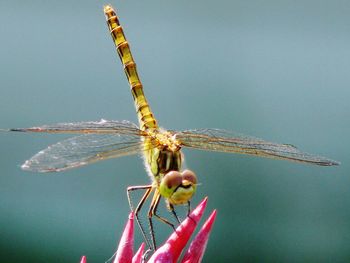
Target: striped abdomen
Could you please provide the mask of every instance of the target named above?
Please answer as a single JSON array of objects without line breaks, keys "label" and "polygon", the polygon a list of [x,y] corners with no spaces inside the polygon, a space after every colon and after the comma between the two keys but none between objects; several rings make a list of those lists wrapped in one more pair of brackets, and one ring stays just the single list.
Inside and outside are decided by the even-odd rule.
[{"label": "striped abdomen", "polygon": [[104,7],[104,11],[107,21],[108,26],[112,37],[114,41],[118,54],[123,65],[130,86],[136,109],[141,130],[152,129],[158,128],[156,120],[154,118],[143,91],[143,87],[138,75],[135,62],[132,56],[130,48],[118,19],[117,15],[111,6],[108,5]]}]

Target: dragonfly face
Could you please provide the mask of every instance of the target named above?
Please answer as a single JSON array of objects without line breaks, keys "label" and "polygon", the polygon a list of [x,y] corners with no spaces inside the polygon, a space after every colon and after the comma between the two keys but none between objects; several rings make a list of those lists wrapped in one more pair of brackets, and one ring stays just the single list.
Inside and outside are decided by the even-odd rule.
[{"label": "dragonfly face", "polygon": [[187,203],[192,197],[196,190],[197,180],[196,175],[192,171],[188,170],[184,170],[183,172],[175,171],[171,171],[166,174],[162,179],[160,183],[159,190],[161,195],[172,205],[178,205]]}]

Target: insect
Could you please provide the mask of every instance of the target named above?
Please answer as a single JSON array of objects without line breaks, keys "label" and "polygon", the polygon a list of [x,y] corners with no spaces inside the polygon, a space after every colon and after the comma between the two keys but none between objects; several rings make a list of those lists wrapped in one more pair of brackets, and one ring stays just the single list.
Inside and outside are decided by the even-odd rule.
[{"label": "insect", "polygon": [[[139,126],[127,121],[112,121],[106,120],[85,122],[65,123],[28,128],[19,128],[6,130],[7,131],[49,133],[60,133],[77,134],[79,135],[59,142],[39,152],[21,166],[25,170],[37,172],[58,172],[107,159],[142,153],[146,169],[151,178],[151,183],[146,185],[128,187],[127,192],[130,205],[134,211],[141,230],[149,246],[155,249],[156,243],[154,235],[152,219],[153,216],[172,226],[171,222],[157,214],[157,208],[161,198],[165,199],[168,208],[178,219],[173,206],[184,204],[189,206],[190,201],[196,190],[197,184],[197,178],[193,170],[182,170],[183,156],[181,149],[185,147],[210,151],[245,154],[312,164],[324,166],[338,165],[339,163],[330,159],[306,153],[289,144],[278,144],[247,136],[236,134],[228,131],[216,129],[203,129],[180,131],[166,130],[159,127],[144,94],[143,87],[138,75],[136,65],[131,52],[130,47],[116,14],[112,6],[108,5],[103,8],[108,27],[128,80],[136,109]],[[145,202],[153,192],[153,196],[148,213],[149,223],[151,228],[152,244],[149,243],[144,230],[139,221],[138,213]],[[132,207],[130,195],[131,191],[144,189],[145,192],[136,208]]]}]

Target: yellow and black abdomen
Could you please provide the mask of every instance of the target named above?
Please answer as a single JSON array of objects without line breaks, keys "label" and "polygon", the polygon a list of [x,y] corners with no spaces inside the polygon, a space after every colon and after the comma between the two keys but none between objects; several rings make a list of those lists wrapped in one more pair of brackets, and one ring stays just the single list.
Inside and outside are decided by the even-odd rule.
[{"label": "yellow and black abdomen", "polygon": [[131,90],[132,95],[134,100],[136,110],[141,130],[154,129],[158,128],[157,123],[152,113],[145,96],[143,91],[143,87],[138,75],[136,65],[130,50],[129,44],[126,38],[115,11],[111,6],[108,5],[104,7],[104,11],[109,29],[118,53],[120,59],[123,65],[125,73],[127,77]]}]

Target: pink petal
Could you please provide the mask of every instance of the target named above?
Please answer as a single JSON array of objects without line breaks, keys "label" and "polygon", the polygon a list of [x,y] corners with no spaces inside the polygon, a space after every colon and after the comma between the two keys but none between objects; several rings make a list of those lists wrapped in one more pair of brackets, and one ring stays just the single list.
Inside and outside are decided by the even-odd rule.
[{"label": "pink petal", "polygon": [[214,210],[206,221],[203,225],[201,229],[198,233],[195,238],[191,243],[190,246],[187,251],[183,258],[182,263],[200,263],[203,257],[209,237],[213,223],[214,223],[216,215],[216,210]]},{"label": "pink petal", "polygon": [[142,243],[140,247],[136,253],[135,254],[132,260],[132,263],[141,263],[142,261],[142,257],[144,252],[145,244],[146,243]]},{"label": "pink petal", "polygon": [[163,246],[160,247],[153,255],[147,263],[171,263],[176,262],[180,255],[183,249],[186,245],[202,216],[204,212],[207,202],[207,196],[191,213],[177,228],[175,232],[170,236]]},{"label": "pink petal", "polygon": [[134,214],[131,212],[129,215],[129,219],[126,225],[122,236],[120,240],[115,258],[113,262],[114,263],[132,263],[133,251],[134,237],[133,239],[134,229],[133,225],[134,219]]},{"label": "pink petal", "polygon": [[86,256],[82,256],[80,263],[86,263]]}]

